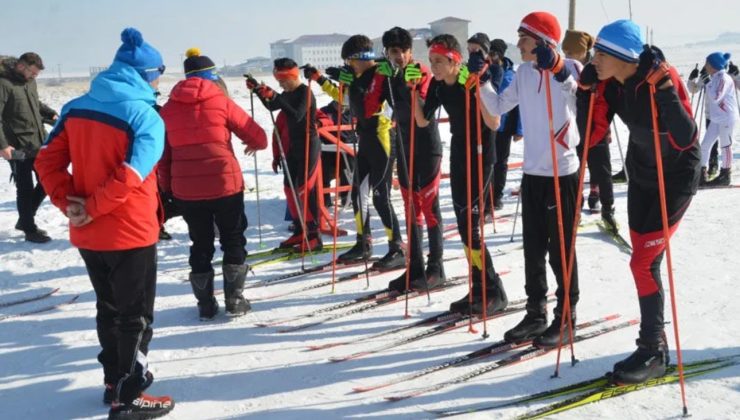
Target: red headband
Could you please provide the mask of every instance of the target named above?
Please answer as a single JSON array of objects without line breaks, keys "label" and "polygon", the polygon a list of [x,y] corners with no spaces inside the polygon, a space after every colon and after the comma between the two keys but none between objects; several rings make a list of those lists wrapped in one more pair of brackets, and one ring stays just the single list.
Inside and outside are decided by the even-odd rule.
[{"label": "red headband", "polygon": [[275,68],[273,71],[273,74],[276,80],[280,81],[287,80],[298,80],[299,76],[299,71],[298,67],[294,67],[285,69],[279,69]]},{"label": "red headband", "polygon": [[430,46],[429,51],[430,54],[434,53],[442,55],[452,60],[457,64],[462,63],[462,58],[461,54],[457,51],[452,49],[449,49],[440,43],[435,43]]}]

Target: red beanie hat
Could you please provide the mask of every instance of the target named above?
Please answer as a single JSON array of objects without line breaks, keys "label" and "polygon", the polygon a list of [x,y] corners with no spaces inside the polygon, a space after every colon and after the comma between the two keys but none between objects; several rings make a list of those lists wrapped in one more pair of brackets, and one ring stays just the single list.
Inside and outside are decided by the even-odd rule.
[{"label": "red beanie hat", "polygon": [[561,29],[557,19],[554,15],[548,12],[539,11],[537,12],[533,12],[525,16],[520,24],[519,31],[527,34],[537,39],[542,40],[554,46],[558,44],[561,37]]}]

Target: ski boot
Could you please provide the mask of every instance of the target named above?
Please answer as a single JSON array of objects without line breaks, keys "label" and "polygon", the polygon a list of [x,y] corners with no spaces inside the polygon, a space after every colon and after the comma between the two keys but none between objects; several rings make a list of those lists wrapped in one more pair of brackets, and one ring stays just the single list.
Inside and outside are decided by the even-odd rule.
[{"label": "ski boot", "polygon": [[604,224],[607,229],[613,233],[617,234],[619,228],[617,223],[614,218],[615,208],[612,206],[602,207],[601,213],[601,217]]},{"label": "ski boot", "polygon": [[189,279],[194,295],[198,301],[197,305],[198,307],[199,317],[201,321],[207,321],[213,319],[218,312],[218,303],[214,296],[214,273],[212,270],[204,273],[190,273]]},{"label": "ski boot", "polygon": [[372,238],[368,235],[358,235],[356,244],[346,252],[337,257],[337,262],[342,263],[346,263],[369,260],[372,255]]},{"label": "ski boot", "polygon": [[394,241],[389,243],[388,249],[388,253],[379,260],[374,263],[372,267],[380,271],[387,271],[405,266],[405,254],[400,242],[401,241]]},{"label": "ski boot", "polygon": [[627,179],[624,168],[617,173],[612,176],[612,182],[615,183],[624,183],[628,180]]},{"label": "ski boot", "polygon": [[545,299],[540,303],[535,304],[527,303],[525,317],[513,328],[505,332],[504,339],[507,343],[519,343],[534,339],[543,333],[547,328],[547,317]]},{"label": "ski boot", "polygon": [[731,168],[721,168],[718,176],[714,179],[706,183],[705,186],[708,187],[729,186],[731,183]]},{"label": "ski boot", "polygon": [[669,359],[668,349],[665,339],[665,335],[654,343],[649,343],[641,339],[636,340],[637,348],[632,354],[625,359],[615,364],[611,378],[614,383],[621,384],[630,384],[641,383],[653,378],[659,377],[665,374]]},{"label": "ski boot", "polygon": [[[475,315],[482,315],[483,309],[482,289],[479,281],[481,273],[478,269],[474,267],[473,272],[474,280],[472,306],[470,302],[469,294],[458,300],[451,303],[449,309],[451,312],[455,312],[466,315],[471,313]],[[487,290],[486,315],[490,316],[505,309],[508,304],[508,299],[499,275],[494,273],[492,277],[490,275],[487,282]]]},{"label": "ski boot", "polygon": [[174,400],[168,396],[155,397],[147,394],[141,393],[138,397],[129,403],[122,403],[118,401],[114,401],[111,405],[108,418],[110,420],[127,420],[152,419],[164,416],[168,414],[174,408],[175,404]]},{"label": "ski boot", "polygon": [[699,185],[700,188],[708,185],[708,178],[707,169],[706,167],[702,167],[701,170]]},{"label": "ski boot", "polygon": [[[112,404],[115,400],[116,396],[116,384],[112,384],[106,383],[104,392],[103,399],[104,404],[108,405]],[[143,391],[147,389],[154,381],[154,377],[151,371],[147,370],[147,371],[142,379],[141,390]]]},{"label": "ski boot", "polygon": [[589,210],[591,214],[597,214],[600,210],[599,193],[598,189],[591,189],[587,199]]},{"label": "ski boot", "polygon": [[[556,308],[554,318],[550,326],[546,329],[538,336],[533,339],[533,344],[535,347],[548,349],[556,347],[560,338],[560,329],[562,321],[561,310]],[[563,345],[570,343],[570,332],[567,325],[564,325],[562,340]],[[575,338],[576,328],[575,330],[576,320],[575,307],[571,311],[571,325],[573,329],[573,335]]]}]

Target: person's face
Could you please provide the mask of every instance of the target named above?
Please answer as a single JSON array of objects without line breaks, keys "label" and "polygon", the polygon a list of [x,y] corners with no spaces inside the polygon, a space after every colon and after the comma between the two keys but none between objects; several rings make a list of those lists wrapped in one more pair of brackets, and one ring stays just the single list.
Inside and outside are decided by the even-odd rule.
[{"label": "person's face", "polygon": [[36,79],[39,74],[40,74],[41,70],[35,65],[29,65],[21,61],[17,64],[16,68],[20,74],[24,77],[26,81],[30,81]]},{"label": "person's face", "polygon": [[537,46],[536,40],[532,37],[522,32],[519,32],[519,36],[517,46],[519,48],[522,60],[526,62],[530,62],[535,60],[536,58],[535,54],[532,52]]},{"label": "person's face", "polygon": [[477,52],[481,50],[481,46],[479,44],[475,43],[467,43],[467,49],[469,54],[471,54]]},{"label": "person's face", "polygon": [[283,90],[287,92],[291,92],[295,90],[300,84],[300,81],[297,79],[281,79],[283,80],[278,80],[278,84]]},{"label": "person's face", "polygon": [[398,67],[403,68],[407,66],[412,60],[412,50],[410,49],[404,50],[399,47],[391,47],[386,50],[387,57],[390,61]]},{"label": "person's face", "polygon": [[454,61],[450,59],[443,55],[435,53],[430,53],[429,58],[431,69],[432,74],[436,80],[443,80],[451,77],[456,74],[459,67]]},{"label": "person's face", "polygon": [[707,74],[711,75],[715,74],[718,70],[713,67],[709,62],[705,62],[704,68],[706,69]]},{"label": "person's face", "polygon": [[599,80],[606,80],[621,74],[624,66],[625,62],[613,56],[598,50],[597,49],[591,62],[595,67]]},{"label": "person's face", "polygon": [[150,82],[149,81],[149,85],[153,88],[154,91],[158,91],[159,86],[160,82],[160,78],[159,77],[154,80]]}]

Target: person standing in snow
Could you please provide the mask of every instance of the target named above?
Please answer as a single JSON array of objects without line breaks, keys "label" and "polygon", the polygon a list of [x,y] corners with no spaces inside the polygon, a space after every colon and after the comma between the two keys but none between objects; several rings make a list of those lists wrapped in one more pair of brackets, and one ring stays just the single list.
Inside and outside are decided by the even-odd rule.
[{"label": "person standing in snow", "polygon": [[69,218],[71,243],[78,247],[96,294],[96,318],[98,338],[102,348],[97,358],[103,366],[105,389],[103,401],[111,404],[109,419],[158,418],[172,410],[175,402],[169,397],[155,397],[142,393],[154,380],[148,368],[147,355],[151,338],[156,284],[156,247],[161,219],[157,216],[159,204],[155,168],[164,148],[164,124],[154,108],[156,89],[164,67],[160,53],[143,39],[142,34],[134,28],[126,28],[121,35],[122,44],[116,54],[112,65],[93,80],[88,93],[67,103],[62,110],[60,119],[38,153],[35,164],[41,182],[53,203]]},{"label": "person standing in snow", "polygon": [[218,303],[214,296],[214,271],[212,265],[215,235],[214,224],[218,228],[219,238],[224,255],[222,265],[224,281],[225,310],[228,316],[242,316],[252,308],[249,302],[242,294],[248,267],[245,263],[247,218],[244,212],[244,183],[241,169],[235,156],[231,140],[232,131],[246,144],[245,154],[250,155],[267,147],[265,131],[251,119],[246,112],[227,96],[219,85],[213,61],[195,48],[187,50],[184,65],[186,79],[179,82],[172,89],[169,100],[162,108],[160,113],[165,123],[167,134],[167,148],[160,164],[159,180],[163,190],[171,193],[187,224],[191,242],[189,263],[191,268],[189,280],[196,298],[200,320],[210,320],[218,313]]},{"label": "person standing in snow", "polygon": [[[505,333],[504,338],[507,342],[519,342],[530,340],[538,347],[547,348],[557,346],[565,303],[564,267],[561,262],[561,245],[558,225],[557,204],[554,188],[554,165],[552,161],[550,132],[548,122],[548,102],[543,77],[550,76],[553,121],[555,136],[566,261],[570,254],[576,210],[579,162],[576,150],[579,139],[576,123],[575,95],[577,88],[576,76],[582,65],[577,61],[561,57],[555,49],[561,37],[561,29],[556,17],[548,12],[533,12],[524,17],[520,25],[518,46],[524,63],[519,66],[510,87],[498,94],[490,84],[485,84],[481,92],[482,102],[489,112],[498,115],[509,111],[518,104],[525,136],[521,193],[524,256],[525,260],[525,289],[528,298],[525,317],[519,324]],[[548,328],[546,306],[547,294],[546,257],[549,253],[549,262],[557,281],[557,301],[552,322]],[[574,326],[576,317],[575,308],[579,298],[578,271],[574,253],[569,294],[570,310]],[[570,335],[566,329],[562,341],[569,342]]]},{"label": "person standing in snow", "polygon": [[630,264],[637,290],[641,319],[637,349],[627,358],[615,364],[612,377],[618,383],[638,383],[664,374],[669,361],[668,347],[664,330],[664,292],[659,271],[665,248],[661,211],[652,117],[650,87],[657,89],[654,98],[657,108],[667,207],[670,235],[675,232],[698,187],[700,171],[700,152],[697,140],[697,128],[693,118],[687,92],[675,68],[667,64],[661,51],[657,47],[643,46],[640,28],[631,20],[619,20],[603,27],[598,34],[595,45],[596,54],[592,62],[584,68],[580,79],[579,106],[587,106],[591,89],[602,91],[606,107],[602,107],[600,112],[617,114],[630,130],[629,145],[625,163],[629,175],[628,194],[628,216],[633,253]]},{"label": "person standing in snow", "polygon": [[[710,107],[706,105],[706,99],[703,95],[706,94],[706,86],[709,82],[710,79],[705,66],[702,66],[701,70],[697,67],[690,72],[686,85],[689,92],[693,95],[703,91],[701,99],[704,104],[704,117],[706,121],[705,127],[709,127],[711,123],[709,111]],[[717,174],[719,165],[718,160],[718,150],[719,142],[715,142],[711,149],[706,178],[708,179],[713,177]]]},{"label": "person standing in snow", "polygon": [[[733,156],[732,151],[734,128],[738,119],[738,108],[737,91],[732,77],[728,74],[727,69],[730,53],[715,52],[707,56],[705,67],[710,81],[706,84],[706,92],[705,96],[710,121],[701,144],[702,154],[702,165],[701,186],[725,186],[730,185]],[[720,174],[714,179],[707,182],[707,168],[711,148],[719,141],[721,152]]]},{"label": "person standing in snow", "polygon": [[[292,220],[297,223],[292,236],[280,243],[279,248],[295,248],[299,253],[303,250],[316,251],[323,249],[320,228],[320,219],[317,183],[320,167],[321,143],[316,130],[316,101],[308,86],[301,82],[297,63],[289,58],[280,58],[274,61],[273,74],[283,91],[280,95],[264,83],[259,84],[252,77],[246,79],[247,87],[255,93],[265,107],[270,111],[279,110],[273,135],[273,170],[276,174],[283,163],[277,142],[281,140],[288,168],[284,168],[284,190],[288,207]],[[300,222],[304,217],[307,231],[305,235]],[[306,161],[306,151],[308,146],[308,163]],[[303,209],[305,201],[308,205],[308,209]],[[294,192],[298,202],[294,203]],[[296,190],[291,192],[291,184]],[[308,145],[306,137],[308,129]]]},{"label": "person standing in snow", "polygon": [[27,242],[44,243],[52,240],[45,231],[38,228],[34,220],[37,210],[47,195],[38,180],[34,186],[34,159],[47,134],[43,123],[53,124],[57,118],[57,113],[38,99],[36,78],[44,68],[41,56],[32,52],[26,52],[17,59],[7,57],[0,61],[0,155],[9,162],[17,191],[16,202],[19,217],[14,229],[23,231]]}]

